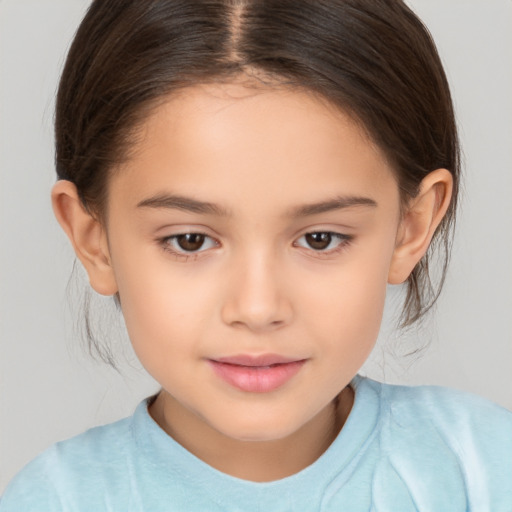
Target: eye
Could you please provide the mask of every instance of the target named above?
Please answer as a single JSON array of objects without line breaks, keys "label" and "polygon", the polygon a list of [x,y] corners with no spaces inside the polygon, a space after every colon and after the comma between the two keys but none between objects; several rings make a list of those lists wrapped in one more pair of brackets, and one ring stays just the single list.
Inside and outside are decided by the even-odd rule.
[{"label": "eye", "polygon": [[163,242],[166,246],[166,249],[179,254],[194,253],[201,252],[214,247],[218,245],[217,242],[207,235],[200,233],[186,233],[182,234],[176,235],[164,238]]},{"label": "eye", "polygon": [[295,243],[295,245],[320,252],[327,252],[336,251],[336,249],[340,249],[351,240],[351,236],[333,232],[310,232],[312,233],[307,233],[298,239]]}]

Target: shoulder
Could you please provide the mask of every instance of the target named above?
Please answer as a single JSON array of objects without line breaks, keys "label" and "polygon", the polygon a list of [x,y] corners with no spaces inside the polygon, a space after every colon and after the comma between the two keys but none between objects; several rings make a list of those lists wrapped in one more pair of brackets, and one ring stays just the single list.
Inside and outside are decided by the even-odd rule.
[{"label": "shoulder", "polygon": [[[486,399],[474,394],[440,386],[409,386],[385,384],[363,377],[358,377],[355,383],[365,397],[370,392],[378,397],[380,411],[381,423],[398,432],[407,428],[412,428],[419,432],[425,432],[434,430],[455,448],[462,443],[471,439],[499,446],[503,449],[512,449],[512,412]],[[463,451],[467,451],[466,445]]]},{"label": "shoulder", "polygon": [[512,412],[490,401],[470,393],[437,386],[399,386],[383,384],[365,378],[365,385],[370,387],[379,395],[380,413],[380,442],[395,467],[400,469],[403,474],[428,470],[430,479],[434,473],[449,487],[449,480],[462,482],[469,503],[473,505],[472,510],[509,510],[499,507],[512,504]]},{"label": "shoulder", "polygon": [[390,419],[433,425],[447,434],[454,433],[458,439],[463,435],[482,437],[490,436],[497,441],[512,442],[512,412],[488,400],[477,395],[462,391],[439,386],[402,386],[377,383],[373,381],[380,393],[382,403],[390,415]]},{"label": "shoulder", "polygon": [[75,501],[89,498],[87,489],[81,483],[88,482],[87,488],[94,484],[100,488],[112,481],[124,466],[126,455],[132,442],[131,417],[106,425],[92,428],[83,433],[69,439],[54,444],[31,461],[11,480],[0,500],[0,512],[45,510],[50,511],[68,509],[77,510]]},{"label": "shoulder", "polygon": [[464,444],[459,450],[468,452],[468,441],[478,442],[490,449],[491,444],[502,450],[512,450],[512,412],[484,398],[467,392],[439,386],[404,386],[379,383],[370,379],[365,379],[368,385],[379,394],[382,414],[388,425],[399,430],[406,427],[413,427],[422,433],[433,429],[455,449]]}]

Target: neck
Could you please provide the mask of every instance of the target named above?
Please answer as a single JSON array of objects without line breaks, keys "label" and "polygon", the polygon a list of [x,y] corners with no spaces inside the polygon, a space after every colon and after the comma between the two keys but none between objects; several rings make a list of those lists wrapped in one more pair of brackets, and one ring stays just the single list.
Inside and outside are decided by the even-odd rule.
[{"label": "neck", "polygon": [[268,441],[242,441],[225,436],[202,421],[192,412],[185,409],[171,396],[162,390],[156,399],[149,407],[150,414],[163,430],[190,452],[206,463],[218,470],[235,477],[256,482],[263,482],[281,479],[299,472],[313,463],[324,453],[337,436],[350,412],[354,397],[354,391],[348,386],[332,402],[298,430],[285,438]]}]

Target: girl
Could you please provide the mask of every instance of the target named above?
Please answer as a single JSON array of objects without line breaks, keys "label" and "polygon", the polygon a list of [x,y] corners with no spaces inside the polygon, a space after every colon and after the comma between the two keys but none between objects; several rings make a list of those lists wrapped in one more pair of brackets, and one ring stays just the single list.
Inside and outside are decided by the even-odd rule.
[{"label": "girl", "polygon": [[357,375],[375,343],[381,321],[387,284],[407,283],[402,325],[412,325],[431,307],[440,290],[430,283],[429,261],[436,247],[447,260],[459,186],[459,150],[451,100],[444,73],[428,31],[400,0],[256,1],[94,0],[77,33],[63,73],[57,99],[56,132],[58,181],[51,194],[55,213],[88,274],[93,290],[119,303],[136,354],[162,390],[140,403],[133,416],[55,445],[29,464],[10,484],[0,502],[0,510],[260,510],[506,511],[512,508],[512,413],[479,398],[442,388],[389,386]]}]

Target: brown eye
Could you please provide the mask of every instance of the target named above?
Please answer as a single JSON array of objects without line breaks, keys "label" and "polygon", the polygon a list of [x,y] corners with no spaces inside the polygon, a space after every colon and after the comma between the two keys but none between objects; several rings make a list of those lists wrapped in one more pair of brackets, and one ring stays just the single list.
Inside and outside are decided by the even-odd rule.
[{"label": "brown eye", "polygon": [[333,254],[341,250],[350,243],[352,236],[334,232],[327,232],[318,231],[306,233],[294,242],[294,245],[302,248],[311,250],[318,253],[322,253],[326,255]]},{"label": "brown eye", "polygon": [[206,234],[190,232],[174,235],[158,240],[164,250],[176,256],[181,256],[186,258],[190,255],[198,254],[220,246],[219,242]]},{"label": "brown eye", "polygon": [[191,252],[198,251],[203,245],[205,241],[205,235],[197,233],[188,233],[186,234],[175,236],[176,242],[180,249],[187,252]]},{"label": "brown eye", "polygon": [[313,233],[309,233],[305,235],[306,242],[312,249],[319,250],[324,250],[328,248],[332,241],[332,234],[328,232],[315,232]]}]

